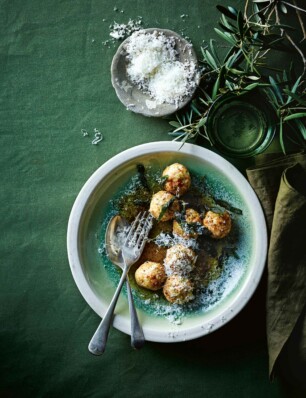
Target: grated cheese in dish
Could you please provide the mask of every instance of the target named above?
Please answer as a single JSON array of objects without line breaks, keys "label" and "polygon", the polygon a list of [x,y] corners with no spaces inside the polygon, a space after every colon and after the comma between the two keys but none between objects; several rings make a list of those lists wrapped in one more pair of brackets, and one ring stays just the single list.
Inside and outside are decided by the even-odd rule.
[{"label": "grated cheese in dish", "polygon": [[142,84],[145,79],[152,77],[156,74],[163,63],[168,62],[175,61],[177,53],[174,47],[175,43],[174,38],[167,38],[164,34],[150,33],[145,32],[142,30],[131,35],[131,36],[126,46],[127,56],[129,63],[127,69],[128,74],[133,82]]},{"label": "grated cheese in dish", "polygon": [[152,96],[160,103],[166,102],[169,103],[176,102],[182,99],[189,94],[191,89],[195,86],[195,82],[189,79],[195,74],[195,67],[194,63],[182,63],[178,61],[173,62],[169,62],[162,64],[159,70],[152,78],[149,85],[149,90]]},{"label": "grated cheese in dish", "polygon": [[146,93],[159,104],[168,103],[176,105],[192,92],[196,85],[195,78],[197,73],[195,63],[191,61],[182,62],[178,60],[178,54],[175,48],[176,43],[174,37],[169,37],[157,31],[150,33],[143,30],[139,30],[131,35],[125,49],[128,62],[127,69],[127,73],[131,81],[140,89]]}]

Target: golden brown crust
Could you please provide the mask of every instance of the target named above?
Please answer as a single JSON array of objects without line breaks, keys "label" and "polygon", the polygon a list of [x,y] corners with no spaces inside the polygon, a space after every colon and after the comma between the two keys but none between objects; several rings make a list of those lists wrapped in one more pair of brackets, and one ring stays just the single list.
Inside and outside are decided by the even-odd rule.
[{"label": "golden brown crust", "polygon": [[164,185],[164,189],[169,192],[177,196],[180,196],[187,192],[190,187],[191,183],[191,179],[190,174],[187,168],[181,164],[177,163],[173,163],[175,164],[170,165],[163,171],[162,176],[167,178],[167,179]]},{"label": "golden brown crust", "polygon": [[146,261],[150,261],[157,262],[162,264],[166,255],[167,248],[165,247],[161,247],[156,244],[153,242],[147,242],[145,246],[144,250],[139,261],[139,265],[145,262]]},{"label": "golden brown crust", "polygon": [[203,225],[211,232],[213,238],[217,239],[221,239],[228,235],[230,233],[232,224],[231,219],[231,218],[228,212],[220,213],[220,214],[210,211],[208,211],[205,216],[203,221]]},{"label": "golden brown crust", "polygon": [[149,210],[154,218],[160,221],[167,221],[173,219],[175,212],[179,210],[179,201],[175,200],[175,196],[168,192],[164,191],[159,191],[153,195],[151,201]]},{"label": "golden brown crust", "polygon": [[187,278],[183,277],[179,275],[172,275],[167,278],[163,288],[163,293],[165,297],[170,303],[177,304],[183,304],[194,299],[193,290],[194,288],[192,282]]},{"label": "golden brown crust", "polygon": [[136,270],[135,275],[135,280],[138,285],[150,290],[156,291],[162,288],[166,279],[165,271],[163,265],[159,263],[150,261],[146,261]]}]

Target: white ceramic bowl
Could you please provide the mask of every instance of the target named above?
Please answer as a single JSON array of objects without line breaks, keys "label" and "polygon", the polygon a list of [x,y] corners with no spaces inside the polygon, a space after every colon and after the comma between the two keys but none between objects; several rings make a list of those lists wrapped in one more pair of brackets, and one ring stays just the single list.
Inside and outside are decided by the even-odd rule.
[{"label": "white ceramic bowl", "polygon": [[[267,250],[267,238],[266,227],[263,213],[257,197],[248,182],[236,168],[227,161],[213,152],[196,145],[186,144],[181,148],[181,143],[163,141],[140,145],[127,150],[115,156],[105,163],[90,177],[81,190],[73,206],[68,224],[67,243],[69,261],[73,277],[82,295],[92,309],[103,318],[115,289],[114,283],[109,276],[103,264],[103,260],[98,252],[100,242],[99,237],[107,206],[114,195],[135,173],[135,166],[140,163],[162,167],[175,162],[183,163],[192,171],[205,175],[213,175],[215,180],[230,187],[231,195],[242,203],[244,215],[247,225],[243,232],[250,252],[241,259],[243,272],[235,277],[235,271],[231,277],[231,281],[215,304],[195,315],[191,314],[183,318],[181,324],[174,323],[161,316],[154,316],[142,310],[138,310],[139,316],[147,340],[159,342],[176,342],[194,339],[209,333],[219,328],[230,320],[244,307],[254,292],[261,278],[265,263]],[[125,333],[130,334],[130,323],[127,300],[122,294],[117,305],[113,326]]]}]

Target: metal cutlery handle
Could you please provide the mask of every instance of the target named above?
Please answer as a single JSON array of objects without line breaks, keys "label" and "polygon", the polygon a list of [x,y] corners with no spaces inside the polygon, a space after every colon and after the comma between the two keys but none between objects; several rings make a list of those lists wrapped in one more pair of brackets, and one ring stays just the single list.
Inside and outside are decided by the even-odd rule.
[{"label": "metal cutlery handle", "polygon": [[106,313],[103,319],[99,325],[89,344],[88,348],[91,353],[95,355],[102,355],[105,350],[108,336],[110,327],[112,322],[114,310],[115,310],[116,304],[124,282],[126,278],[128,270],[126,266],[122,274],[118,285],[110,304]]},{"label": "metal cutlery handle", "polygon": [[127,290],[129,307],[131,322],[131,346],[136,349],[138,349],[142,348],[145,342],[145,339],[142,328],[139,322],[132,294],[131,288],[129,282],[128,277],[127,275],[126,282]]}]

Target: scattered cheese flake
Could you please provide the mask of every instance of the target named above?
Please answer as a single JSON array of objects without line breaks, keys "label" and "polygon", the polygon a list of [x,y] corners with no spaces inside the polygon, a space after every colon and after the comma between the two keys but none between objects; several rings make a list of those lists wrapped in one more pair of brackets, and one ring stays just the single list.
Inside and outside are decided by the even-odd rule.
[{"label": "scattered cheese flake", "polygon": [[132,20],[130,19],[127,24],[120,24],[116,22],[114,22],[114,24],[110,26],[111,31],[110,34],[111,37],[117,40],[123,39],[127,37],[133,33],[134,32],[139,30],[141,26],[142,22],[141,18],[140,16],[138,20]]},{"label": "scattered cheese flake", "polygon": [[197,240],[192,238],[186,239],[178,235],[171,235],[164,232],[162,232],[154,238],[154,243],[160,247],[169,247],[173,246],[177,244],[181,244],[185,246],[193,249],[195,250],[199,249]]},{"label": "scattered cheese flake", "polygon": [[104,139],[103,135],[96,127],[94,130],[95,133],[95,137],[93,141],[92,142],[93,145],[96,145]]}]

